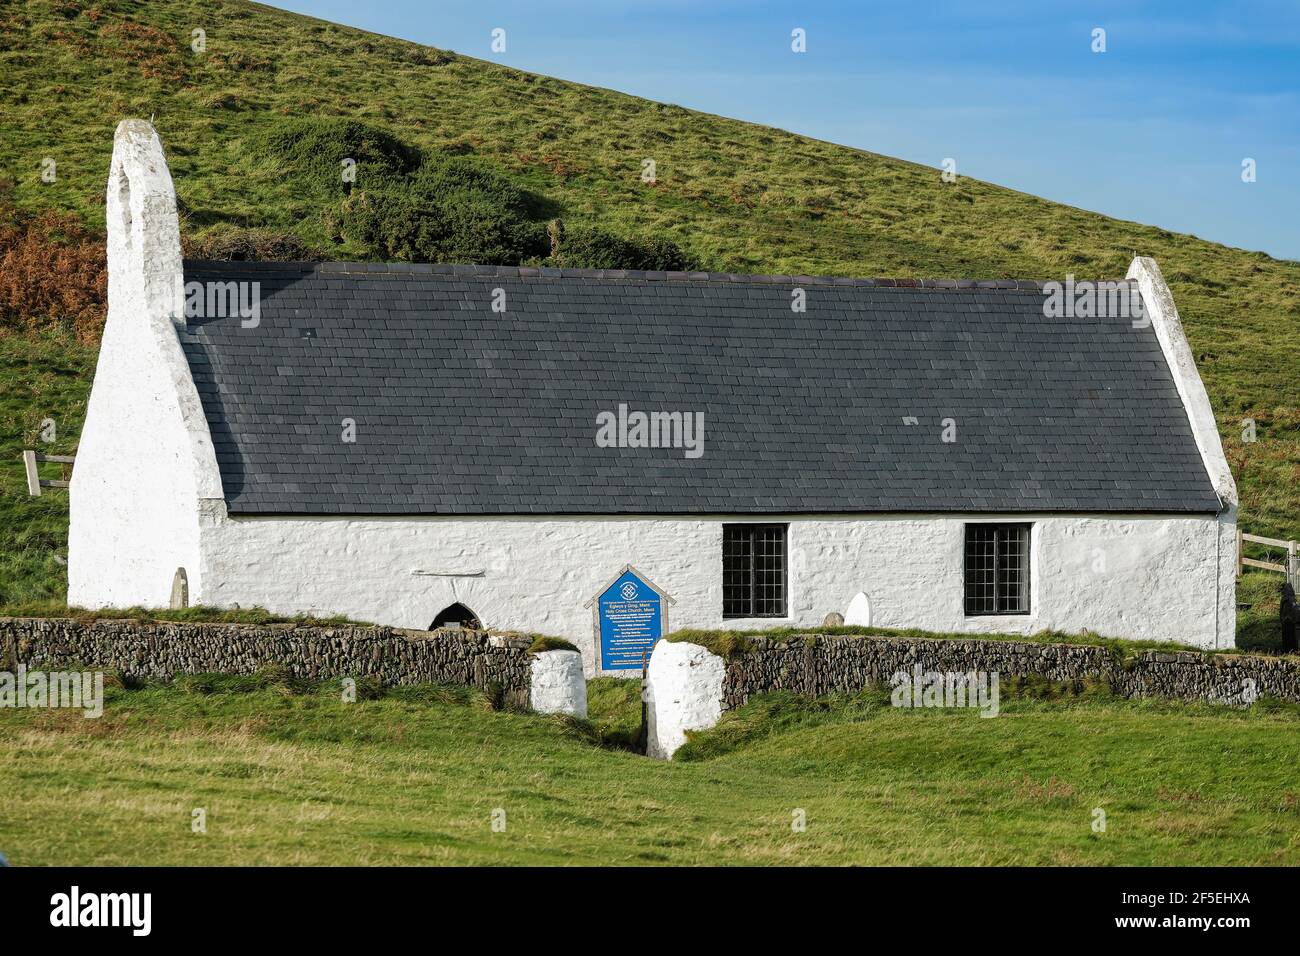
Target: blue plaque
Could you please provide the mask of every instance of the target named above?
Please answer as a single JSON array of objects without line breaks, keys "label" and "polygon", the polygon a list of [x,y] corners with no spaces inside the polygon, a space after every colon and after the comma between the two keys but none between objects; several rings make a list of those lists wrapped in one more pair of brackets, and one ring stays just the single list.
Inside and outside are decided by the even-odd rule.
[{"label": "blue plaque", "polygon": [[664,596],[629,567],[597,598],[597,614],[600,636],[601,669],[606,670],[640,669],[643,663],[643,655],[648,655],[657,641],[663,637],[664,616],[663,609]]}]

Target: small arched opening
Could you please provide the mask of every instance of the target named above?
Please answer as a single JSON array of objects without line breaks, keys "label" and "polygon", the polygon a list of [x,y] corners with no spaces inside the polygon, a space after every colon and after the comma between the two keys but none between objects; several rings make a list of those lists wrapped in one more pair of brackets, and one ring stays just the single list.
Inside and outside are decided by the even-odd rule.
[{"label": "small arched opening", "polygon": [[460,602],[456,602],[440,611],[430,626],[430,630],[446,627],[458,627],[475,630],[482,629],[481,621],[475,612]]}]

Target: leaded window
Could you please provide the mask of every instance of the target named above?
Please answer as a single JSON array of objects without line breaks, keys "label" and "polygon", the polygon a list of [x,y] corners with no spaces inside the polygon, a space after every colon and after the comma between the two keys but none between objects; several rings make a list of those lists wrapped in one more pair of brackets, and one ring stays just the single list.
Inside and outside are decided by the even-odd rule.
[{"label": "leaded window", "polygon": [[969,616],[1030,613],[1030,524],[969,523],[965,528],[965,613]]},{"label": "leaded window", "polygon": [[787,613],[787,524],[723,524],[723,618],[785,617]]}]

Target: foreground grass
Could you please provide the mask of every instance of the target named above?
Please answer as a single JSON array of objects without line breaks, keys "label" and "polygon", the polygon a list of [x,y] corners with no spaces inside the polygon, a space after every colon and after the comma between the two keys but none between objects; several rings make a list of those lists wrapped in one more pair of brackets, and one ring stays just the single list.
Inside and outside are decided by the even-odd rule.
[{"label": "foreground grass", "polygon": [[[761,697],[724,725],[692,742],[694,760],[664,763],[592,744],[589,732],[568,720],[489,710],[479,695],[463,690],[412,687],[348,705],[329,687],[304,692],[273,683],[216,679],[167,688],[113,690],[101,720],[53,711],[0,710],[0,848],[15,864],[1297,864],[1300,860],[1300,721],[1294,708],[1258,706],[1250,713],[1171,703],[1127,703],[1105,698],[1004,701],[1001,717],[983,720],[974,712],[893,710],[876,693],[816,703]],[[604,681],[592,686],[595,722],[630,727],[636,695]],[[207,833],[191,832],[193,809],[206,809]],[[1091,830],[1094,807],[1106,810],[1106,833]],[[791,832],[794,810],[806,812],[807,832]],[[505,810],[506,831],[492,832],[492,814]]]}]

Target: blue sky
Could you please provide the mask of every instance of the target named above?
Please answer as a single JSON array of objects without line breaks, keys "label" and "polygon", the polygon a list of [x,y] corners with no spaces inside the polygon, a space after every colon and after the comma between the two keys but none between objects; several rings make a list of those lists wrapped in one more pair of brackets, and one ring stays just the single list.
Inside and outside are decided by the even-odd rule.
[{"label": "blue sky", "polygon": [[[277,2],[280,7],[550,75],[781,128],[937,167],[952,156],[960,173],[1080,207],[1282,257],[1300,259],[1300,2],[1067,2],[1016,0],[998,3],[921,2],[793,3],[650,0],[623,2],[413,0]],[[790,35],[797,26],[807,31],[807,53],[792,53]],[[506,29],[506,53],[491,52],[491,32]],[[1106,30],[1106,53],[1091,52],[1093,29]],[[1256,161],[1256,182],[1242,182],[1242,161]]]}]

